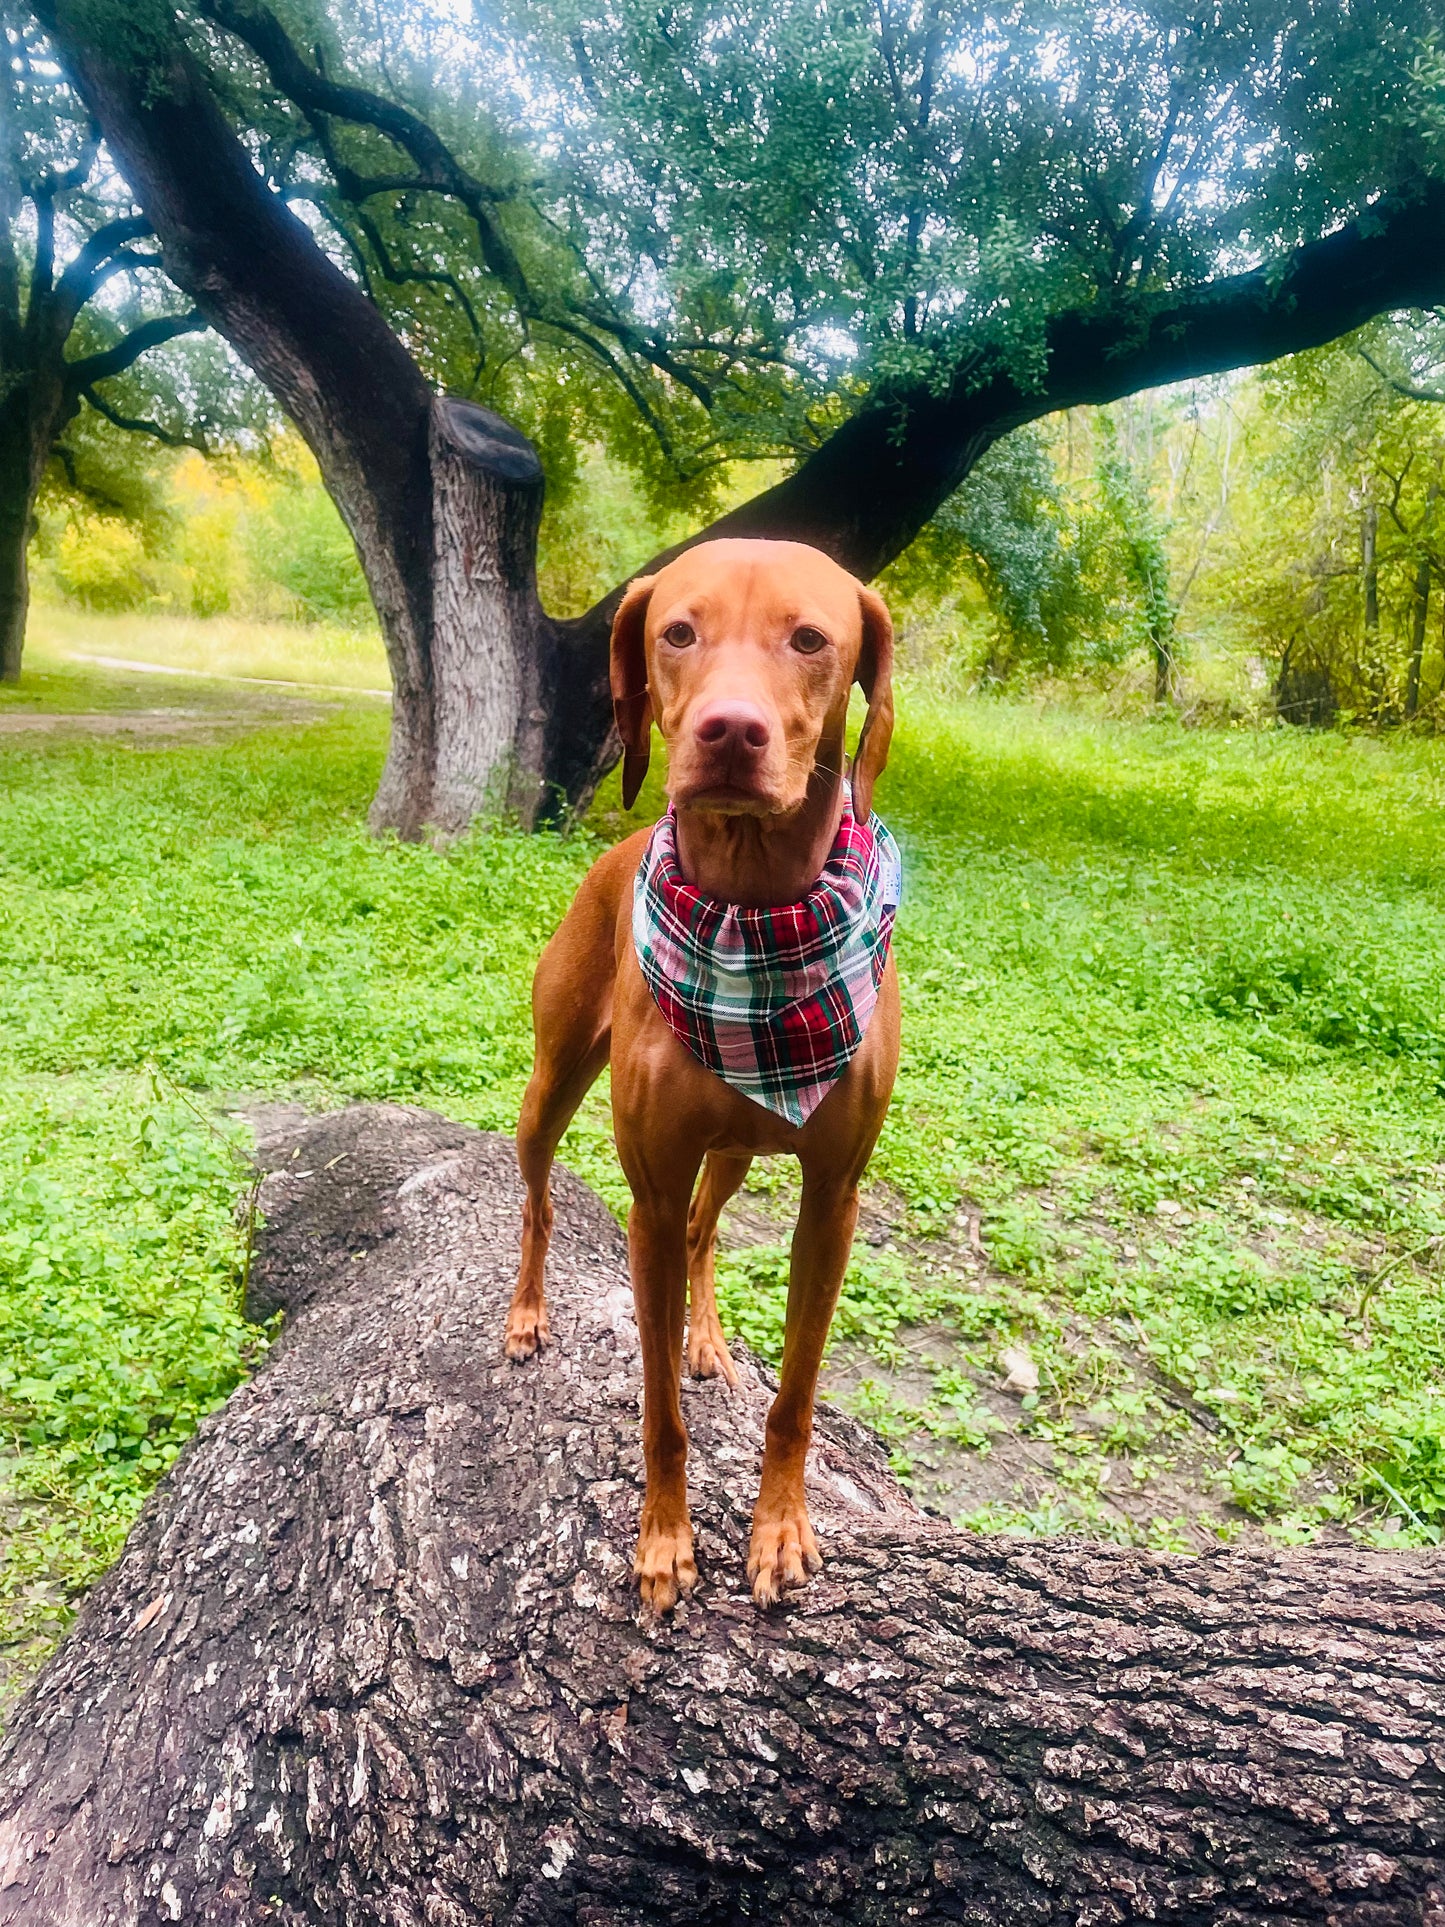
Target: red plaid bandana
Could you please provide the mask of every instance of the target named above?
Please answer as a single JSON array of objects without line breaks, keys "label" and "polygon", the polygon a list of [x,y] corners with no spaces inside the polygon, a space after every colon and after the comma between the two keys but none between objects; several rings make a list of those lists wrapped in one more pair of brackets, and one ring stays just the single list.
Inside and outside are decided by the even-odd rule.
[{"label": "red plaid bandana", "polygon": [[784,906],[748,908],[705,896],[685,881],[678,864],[673,812],[656,824],[635,880],[633,934],[639,962],[655,1002],[672,1032],[702,1064],[742,1094],[795,1124],[803,1124],[846,1068],[866,1032],[887,958],[899,895],[900,865],[896,843],[876,816],[860,825],[846,802],[839,831],[822,874],[802,901]]}]

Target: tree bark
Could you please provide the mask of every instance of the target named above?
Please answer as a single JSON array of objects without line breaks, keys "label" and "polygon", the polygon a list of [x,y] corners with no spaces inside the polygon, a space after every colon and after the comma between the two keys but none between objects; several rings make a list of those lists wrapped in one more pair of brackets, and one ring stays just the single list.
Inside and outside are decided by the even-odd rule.
[{"label": "tree bark", "polygon": [[430,446],[433,504],[435,608],[432,646],[435,758],[428,821],[442,836],[458,836],[480,815],[506,813],[533,824],[542,812],[545,738],[552,683],[553,637],[537,596],[535,558],[543,495],[542,467],[530,442],[501,417],[465,401],[443,400],[433,407]]},{"label": "tree bark", "polygon": [[1431,584],[1431,561],[1426,555],[1417,565],[1413,594],[1412,627],[1404,707],[1405,720],[1413,720],[1418,713],[1423,658]]},{"label": "tree bark", "polygon": [[1158,624],[1150,624],[1150,641],[1154,675],[1154,702],[1158,705],[1163,705],[1170,701],[1173,691],[1175,665],[1171,638]]},{"label": "tree bark", "polygon": [[28,547],[35,528],[35,508],[45,470],[57,440],[80,405],[63,380],[64,363],[58,343],[48,355],[42,330],[35,330],[42,343],[38,366],[27,366],[20,355],[12,355],[5,370],[8,390],[0,400],[0,681],[15,682],[20,679],[29,605]]},{"label": "tree bark", "polygon": [[1378,539],[1378,508],[1367,499],[1362,509],[1361,520],[1361,569],[1363,588],[1363,618],[1366,649],[1373,654],[1378,649],[1379,611],[1377,547]]},{"label": "tree bark", "polygon": [[13,393],[0,408],[0,681],[15,682],[20,678],[29,601],[28,550],[34,516],[34,493],[30,479],[30,449],[26,423],[16,418],[26,413],[24,395]]},{"label": "tree bark", "polygon": [[715,1380],[686,1387],[702,1586],[667,1623],[645,1622],[629,1579],[640,1487],[637,1344],[620,1231],[595,1198],[565,1173],[557,1188],[552,1349],[520,1370],[499,1353],[521,1204],[510,1145],[416,1111],[378,1105],[319,1118],[267,1146],[266,1221],[251,1309],[289,1315],[263,1369],[208,1421],[149,1503],[122,1556],[16,1714],[0,1758],[0,1922],[85,1927],[161,1922],[400,1927],[678,1922],[1275,1923],[1435,1927],[1445,1918],[1445,1628],[1438,1554],[1228,1551],[1191,1560],[1094,1544],[974,1538],[923,1515],[894,1484],[876,1441],[838,1414],[821,1413],[809,1489],[827,1565],[808,1593],[772,1616],[752,1608],[742,1566],[771,1379],[745,1358],[736,1393]]},{"label": "tree bark", "polygon": [[1386,671],[1380,651],[1379,569],[1378,554],[1378,507],[1367,498],[1364,503],[1361,516],[1361,568],[1363,595],[1363,630],[1362,673],[1365,686],[1369,693],[1373,720],[1379,723],[1387,722],[1388,697]]}]

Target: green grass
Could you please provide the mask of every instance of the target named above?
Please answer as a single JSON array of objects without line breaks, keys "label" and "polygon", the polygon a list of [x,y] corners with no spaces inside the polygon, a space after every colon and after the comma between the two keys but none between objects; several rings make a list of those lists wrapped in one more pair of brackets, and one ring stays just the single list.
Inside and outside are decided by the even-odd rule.
[{"label": "green grass", "polygon": [[[860,1246],[839,1320],[839,1337],[878,1362],[861,1402],[904,1460],[932,1441],[985,1451],[999,1427],[979,1399],[1005,1345],[1026,1346],[1041,1370],[1021,1423],[1054,1466],[1056,1497],[1045,1511],[996,1502],[989,1523],[1125,1531],[1106,1490],[1121,1466],[1145,1491],[1177,1458],[1193,1481],[1288,1538],[1338,1518],[1365,1537],[1436,1542],[1445,1523],[1445,1376],[1436,1256],[1445,1233],[1445,844],[1445,754],[1430,745],[1113,724],[997,703],[946,707],[905,692],[894,763],[879,797],[908,863],[897,950],[905,1000],[905,1061],[871,1181],[897,1226],[884,1248]],[[533,960],[602,841],[629,826],[610,791],[574,837],[479,833],[448,854],[369,840],[362,820],[384,748],[385,715],[357,704],[327,719],[181,747],[15,734],[0,743],[0,906],[9,966],[0,1023],[0,1420],[12,1457],[5,1587],[16,1637],[30,1637],[112,1557],[147,1486],[265,1341],[240,1324],[236,1098],[304,1086],[320,1101],[395,1097],[510,1130],[529,1063],[527,996]],[[778,1345],[785,1272],[769,1242],[730,1256],[720,1280],[729,1322],[765,1352]],[[621,1205],[601,1088],[581,1111],[562,1155]],[[55,695],[73,709],[124,707],[115,678],[70,664]],[[886,1374],[926,1337],[927,1396],[900,1398]],[[988,1264],[971,1259],[962,1226],[976,1211]],[[635,820],[656,806],[656,772]]]}]

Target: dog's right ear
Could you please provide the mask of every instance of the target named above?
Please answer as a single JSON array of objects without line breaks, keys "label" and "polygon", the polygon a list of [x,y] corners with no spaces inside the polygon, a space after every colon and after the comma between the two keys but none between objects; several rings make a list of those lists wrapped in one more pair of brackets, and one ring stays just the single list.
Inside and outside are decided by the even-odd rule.
[{"label": "dog's right ear", "polygon": [[638,577],[630,583],[613,619],[610,649],[610,680],[616,725],[624,750],[622,790],[624,808],[631,808],[648,770],[653,712],[648,682],[645,648],[645,621],[655,576]]}]

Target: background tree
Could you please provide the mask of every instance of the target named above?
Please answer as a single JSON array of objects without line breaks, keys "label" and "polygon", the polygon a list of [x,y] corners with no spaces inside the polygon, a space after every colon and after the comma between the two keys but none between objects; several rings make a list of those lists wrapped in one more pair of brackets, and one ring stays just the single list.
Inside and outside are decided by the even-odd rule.
[{"label": "background tree", "polygon": [[1445,676],[1445,643],[1433,618],[1445,557],[1438,514],[1445,458],[1445,333],[1437,316],[1425,314],[1377,324],[1327,349],[1298,358],[1206,406],[1205,440],[1213,450],[1200,457],[1181,499],[1180,522],[1198,526],[1207,497],[1219,487],[1219,459],[1226,441],[1239,441],[1226,516],[1213,515],[1212,548],[1196,572],[1193,601],[1205,620],[1253,649],[1275,683],[1277,707],[1286,720],[1323,724],[1344,713],[1378,725],[1415,720],[1434,711]]},{"label": "background tree", "polygon": [[[1018,429],[991,448],[883,579],[896,616],[907,626],[944,624],[948,648],[965,674],[974,669],[984,684],[1004,684],[1020,672],[1092,673],[1118,664],[1137,639],[1130,582],[1120,564],[1118,530],[1097,492],[1078,488],[1063,469],[1057,437],[1036,424]],[[958,630],[966,618],[947,590],[963,582],[972,582],[987,614],[987,639],[982,662],[970,663],[962,653]]]},{"label": "background tree", "polygon": [[[210,412],[198,362],[173,359],[170,369],[154,369],[155,351],[204,325],[197,311],[179,304],[150,239],[151,227],[112,170],[89,114],[58,73],[32,17],[0,7],[6,57],[0,75],[0,680],[15,680],[20,672],[29,596],[27,556],[39,493],[52,459],[64,465],[70,485],[105,497],[102,463],[77,464],[76,449],[62,438],[86,405],[114,426],[174,442],[200,439]],[[143,356],[151,379],[136,379]]]},{"label": "background tree", "polygon": [[1171,587],[1165,528],[1152,499],[1147,465],[1141,464],[1121,439],[1112,420],[1106,414],[1099,423],[1098,484],[1104,504],[1117,532],[1121,559],[1135,594],[1153,669],[1154,702],[1163,703],[1170,696],[1174,680],[1176,607]]},{"label": "background tree", "polygon": [[[170,270],[273,390],[307,436],[361,553],[388,642],[397,694],[392,749],[372,820],[407,833],[457,829],[499,792],[532,821],[588,794],[611,754],[603,646],[612,598],[567,624],[539,609],[532,563],[542,463],[507,423],[432,402],[436,379],[482,400],[525,378],[543,394],[570,353],[685,490],[739,455],[791,454],[793,472],[711,527],[815,541],[866,577],[902,552],[997,439],[1045,413],[1322,344],[1380,312],[1445,296],[1442,73],[1431,6],[1259,6],[1217,12],[1157,4],[1102,31],[1096,11],[1060,1],[1004,29],[963,9],[904,16],[796,0],[779,8],[505,12],[470,38],[406,7],[394,10],[391,45],[300,8],[292,31],[258,0],[200,0],[179,27],[161,4],[45,0],[41,11],[161,238]],[[442,365],[422,318],[440,302],[474,366]],[[513,140],[473,111],[483,76]],[[302,199],[316,211],[316,234],[289,211]]]}]

